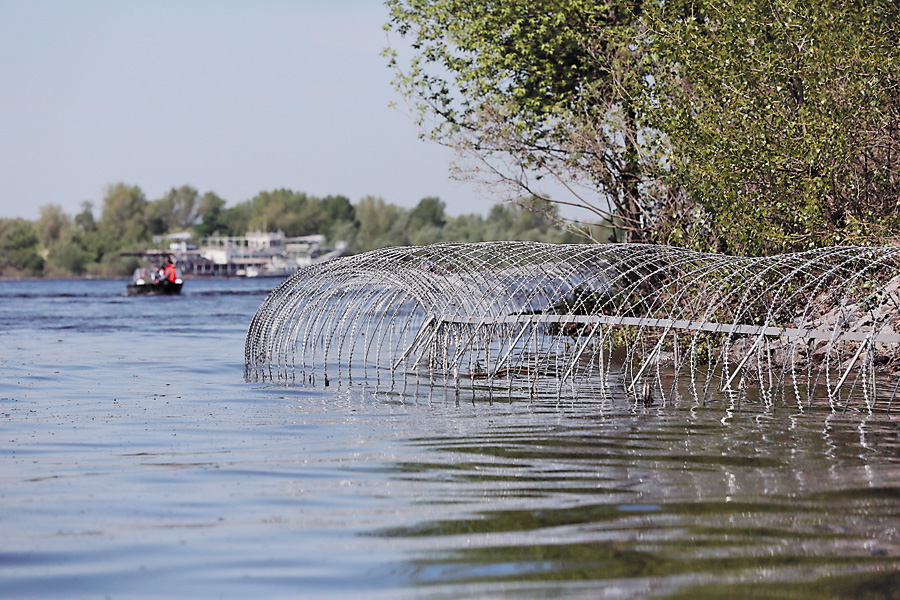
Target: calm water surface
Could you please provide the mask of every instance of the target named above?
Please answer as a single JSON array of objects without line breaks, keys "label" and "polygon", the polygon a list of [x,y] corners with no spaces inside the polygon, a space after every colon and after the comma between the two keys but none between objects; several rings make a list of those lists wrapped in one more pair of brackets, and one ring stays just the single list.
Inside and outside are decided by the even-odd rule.
[{"label": "calm water surface", "polygon": [[249,320],[276,280],[187,280],[182,297],[124,298],[125,281],[0,282],[0,598],[720,598],[900,598],[900,428],[895,416],[782,407],[675,404],[637,409],[624,399],[457,399],[423,385],[392,394],[357,385],[310,389],[244,381],[243,344]]}]

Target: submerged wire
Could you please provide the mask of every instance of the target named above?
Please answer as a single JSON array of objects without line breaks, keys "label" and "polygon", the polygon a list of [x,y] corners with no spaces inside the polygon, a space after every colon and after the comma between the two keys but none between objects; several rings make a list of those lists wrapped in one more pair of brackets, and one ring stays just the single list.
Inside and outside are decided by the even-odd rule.
[{"label": "submerged wire", "polygon": [[385,387],[414,376],[433,386],[481,386],[486,389],[534,393],[588,386],[603,393],[623,389],[638,402],[667,401],[686,388],[698,403],[707,401],[713,394],[755,395],[766,403],[789,400],[802,409],[818,397],[827,397],[832,410],[846,409],[856,397],[863,409],[892,405],[900,372],[900,248],[835,247],[761,258],[736,257],[642,244],[560,245],[525,242],[488,242],[383,249],[309,266],[284,280],[263,302],[252,319],[245,344],[247,378],[308,384],[361,380]]}]

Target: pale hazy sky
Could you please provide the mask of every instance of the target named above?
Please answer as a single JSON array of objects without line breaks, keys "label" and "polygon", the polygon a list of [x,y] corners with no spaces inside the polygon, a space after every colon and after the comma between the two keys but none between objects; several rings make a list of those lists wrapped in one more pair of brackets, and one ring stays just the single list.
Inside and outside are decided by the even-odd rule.
[{"label": "pale hazy sky", "polygon": [[490,206],[474,184],[461,184],[448,177],[452,152],[421,139],[391,82],[391,74],[380,54],[388,40],[382,28],[388,13],[379,0],[0,0],[0,217],[37,218],[40,205],[58,204],[72,216],[86,200],[101,208],[106,185],[119,182],[140,186],[149,201],[158,199],[171,188],[191,184],[201,193],[214,191],[231,205],[250,199],[260,191],[287,188],[317,196],[342,193],[354,203],[369,194],[411,208],[424,196],[438,196],[447,203],[449,214],[484,212]]}]

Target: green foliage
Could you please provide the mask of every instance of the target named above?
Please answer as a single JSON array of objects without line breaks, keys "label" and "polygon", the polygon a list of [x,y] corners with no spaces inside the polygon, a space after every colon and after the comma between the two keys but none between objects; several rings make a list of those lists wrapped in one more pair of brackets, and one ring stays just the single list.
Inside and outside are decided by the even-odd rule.
[{"label": "green foliage", "polygon": [[191,229],[201,218],[200,211],[202,203],[198,191],[193,187],[185,185],[178,188],[173,188],[162,198],[153,202],[151,207],[148,207],[148,220],[155,221],[151,232],[158,234],[169,231],[183,231]]},{"label": "green foliage", "polygon": [[347,197],[338,195],[339,196],[328,196],[321,200],[322,209],[326,216],[326,221],[331,224],[336,224],[342,222],[353,222],[355,219],[355,209]]},{"label": "green foliage", "polygon": [[97,230],[97,226],[93,214],[93,204],[90,202],[84,202],[82,205],[82,210],[74,219],[74,223],[82,232],[93,232]]},{"label": "green foliage", "polygon": [[435,197],[425,197],[412,209],[402,208],[370,195],[354,206],[346,196],[335,195],[319,198],[285,189],[261,192],[251,200],[227,208],[223,199],[211,191],[201,196],[190,186],[175,187],[162,199],[148,203],[139,187],[116,184],[107,188],[100,220],[95,220],[92,203],[86,201],[77,215],[71,219],[57,204],[40,207],[41,217],[35,222],[20,220],[0,220],[0,276],[42,275],[57,277],[84,275],[99,277],[123,276],[136,267],[134,257],[121,257],[120,252],[126,250],[144,250],[152,246],[151,236],[181,231],[191,221],[196,243],[211,235],[242,235],[254,229],[272,231],[280,229],[290,237],[322,233],[330,243],[346,242],[350,252],[362,252],[386,246],[423,245],[446,241],[533,240],[552,242],[582,241],[580,237],[561,229],[555,206],[536,199],[521,199],[518,205],[496,205],[487,218],[477,215],[447,216],[445,203]]},{"label": "green foliage", "polygon": [[101,260],[104,253],[106,244],[103,236],[93,216],[93,205],[89,202],[82,203],[82,210],[74,219],[74,224],[72,228],[72,240],[84,253],[85,259],[85,263],[88,264]]},{"label": "green foliage", "polygon": [[900,11],[897,2],[838,0],[810,3],[797,0],[606,2],[563,0],[469,2],[465,0],[386,0],[391,16],[387,27],[410,46],[386,51],[399,88],[416,110],[419,123],[431,137],[460,151],[472,164],[464,174],[477,179],[492,178],[531,193],[535,184],[529,173],[549,176],[589,193],[553,201],[573,203],[617,225],[619,240],[663,242],[737,253],[759,254],[839,243],[886,243],[900,224]]},{"label": "green foliage", "polygon": [[225,235],[232,235],[232,232],[223,219],[223,210],[226,204],[225,200],[221,198],[213,192],[208,192],[200,199],[197,211],[198,221],[194,226],[194,232],[197,237],[201,238],[211,236],[216,234]]},{"label": "green foliage", "polygon": [[84,248],[77,238],[72,238],[67,241],[54,245],[49,251],[45,268],[45,272],[52,268],[53,272],[56,276],[77,275],[83,275],[87,270],[89,259],[88,250]]},{"label": "green foliage", "polygon": [[46,248],[53,246],[68,234],[71,227],[71,220],[64,212],[60,205],[51,204],[40,207],[40,216],[35,225],[37,235],[41,244]]},{"label": "green foliage", "polygon": [[6,276],[29,275],[33,276],[42,274],[44,261],[39,252],[39,241],[35,227],[32,222],[19,219],[0,219],[0,275]]},{"label": "green foliage", "polygon": [[407,226],[409,219],[408,212],[395,205],[386,203],[381,197],[367,196],[360,201],[356,208],[356,218],[359,225],[357,236],[350,248],[352,252],[361,252],[392,245],[408,245]]},{"label": "green foliage", "polygon": [[250,230],[271,231],[282,230],[287,236],[294,236],[307,235],[318,231],[321,223],[320,202],[316,199],[309,197],[305,194],[283,189],[267,192],[262,192],[250,201],[253,209],[253,215],[250,220],[249,225]]},{"label": "green foliage", "polygon": [[537,241],[556,243],[580,243],[585,241],[581,237],[561,227],[556,205],[536,198],[519,199],[518,204],[494,204],[486,220],[485,238],[489,241],[504,240]]},{"label": "green foliage", "polygon": [[[64,213],[61,206],[51,204],[40,207],[40,217],[35,224],[35,229],[42,248],[40,252],[44,259],[43,276],[60,277],[84,274],[92,254],[96,254],[95,248],[86,247],[84,241],[97,236],[90,207],[86,206],[75,221]],[[85,229],[89,229],[92,233],[88,233]]]},{"label": "green foliage", "polygon": [[230,235],[239,235],[250,230],[250,221],[253,215],[253,206],[251,202],[242,202],[226,210],[222,210],[221,214],[218,219],[218,223],[223,227],[217,230],[220,233],[226,233]]},{"label": "green foliage", "polygon": [[702,205],[711,235],[702,243],[721,250],[758,254],[840,243],[862,243],[891,235],[900,222],[897,199],[900,195],[900,94],[900,38],[896,24],[900,9],[896,3],[831,0],[815,3],[786,0],[704,2],[682,1],[658,3],[648,22],[656,52],[669,57],[668,69],[657,72],[657,87],[647,108],[671,142],[673,177]]},{"label": "green foliage", "polygon": [[518,189],[514,196],[533,196],[539,179],[545,176],[588,189],[590,195],[549,201],[570,203],[587,211],[591,218],[612,221],[614,216],[632,241],[652,239],[665,191],[649,179],[658,159],[649,143],[655,137],[641,125],[635,104],[647,84],[650,63],[637,42],[644,2],[623,0],[599,4],[591,0],[563,0],[471,2],[467,0],[387,0],[391,22],[385,27],[409,42],[409,49],[389,49],[385,52],[396,75],[395,84],[415,108],[418,123],[432,138],[452,146],[474,161],[465,175]]},{"label": "green foliage", "polygon": [[147,200],[139,187],[119,183],[108,187],[104,200],[100,230],[106,239],[109,246],[131,246],[138,243],[146,243],[155,229],[152,225],[152,219],[159,216],[149,212]]},{"label": "green foliage", "polygon": [[329,196],[323,199],[285,189],[262,192],[252,199],[222,213],[217,222],[232,235],[238,235],[249,230],[274,231],[280,230],[290,237],[303,236],[321,233],[330,238],[333,229],[342,223],[354,220],[355,209],[345,196]]},{"label": "green foliage", "polygon": [[436,197],[427,197],[422,199],[412,211],[409,224],[411,229],[418,229],[424,227],[432,227],[440,229],[446,225],[445,204]]},{"label": "green foliage", "polygon": [[289,237],[303,236],[321,233],[332,239],[336,228],[345,231],[341,224],[353,222],[355,210],[348,199],[343,196],[328,196],[323,199],[286,189],[261,192],[251,200],[237,205],[229,209],[218,208],[211,228],[198,229],[198,233],[203,232],[201,236],[216,233],[231,235],[241,235],[247,231],[255,230],[266,231],[282,231]]}]

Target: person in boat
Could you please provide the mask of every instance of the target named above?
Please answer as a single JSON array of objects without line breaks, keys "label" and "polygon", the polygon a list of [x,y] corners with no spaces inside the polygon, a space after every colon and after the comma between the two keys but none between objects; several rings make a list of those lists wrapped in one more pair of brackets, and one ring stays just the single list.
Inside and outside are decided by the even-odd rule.
[{"label": "person in boat", "polygon": [[177,278],[177,274],[176,269],[171,257],[167,256],[165,259],[161,279],[174,283]]}]

